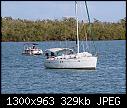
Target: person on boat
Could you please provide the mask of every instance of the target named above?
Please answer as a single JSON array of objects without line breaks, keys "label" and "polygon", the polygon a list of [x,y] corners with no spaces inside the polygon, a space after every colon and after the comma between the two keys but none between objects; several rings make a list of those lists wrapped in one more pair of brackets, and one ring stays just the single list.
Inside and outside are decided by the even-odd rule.
[{"label": "person on boat", "polygon": [[47,52],[45,55],[47,58],[48,59],[49,58],[49,54]]},{"label": "person on boat", "polygon": [[35,45],[33,45],[33,49],[35,49]]},{"label": "person on boat", "polygon": [[55,55],[52,51],[51,53],[51,57],[55,57]]}]

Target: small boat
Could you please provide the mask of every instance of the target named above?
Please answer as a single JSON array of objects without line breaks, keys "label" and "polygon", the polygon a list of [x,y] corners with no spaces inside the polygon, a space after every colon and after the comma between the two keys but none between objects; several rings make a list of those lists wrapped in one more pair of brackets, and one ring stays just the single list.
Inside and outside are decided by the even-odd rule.
[{"label": "small boat", "polygon": [[36,46],[39,44],[33,43],[25,43],[24,46],[24,52],[23,50],[22,54],[29,55],[39,55],[43,54],[43,51]]},{"label": "small boat", "polygon": [[[78,25],[77,10],[77,2],[75,2],[75,7],[76,5],[75,9],[77,24],[77,38],[76,43],[77,47],[77,51],[75,53],[72,49],[68,48],[55,48],[47,49],[45,52],[45,56],[47,57],[44,63],[44,65],[46,68],[65,69],[96,69],[97,61],[97,56],[96,54],[94,55],[88,52],[89,51],[78,52],[80,51],[79,48],[79,40]],[[88,15],[88,10],[86,2],[85,2],[88,16],[89,22],[90,25],[89,13]],[[87,34],[86,36],[86,44],[87,42]]]}]

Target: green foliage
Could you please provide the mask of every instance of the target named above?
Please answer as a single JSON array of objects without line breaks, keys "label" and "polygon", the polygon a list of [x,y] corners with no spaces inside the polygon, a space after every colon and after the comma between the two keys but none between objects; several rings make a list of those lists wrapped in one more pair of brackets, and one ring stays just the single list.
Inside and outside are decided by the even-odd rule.
[{"label": "green foliage", "polygon": [[[56,20],[52,20],[46,19],[48,20],[42,20],[32,21],[28,20],[14,19],[10,17],[5,17],[1,19],[2,26],[1,24],[2,37],[2,41],[40,41],[59,40],[76,40],[76,20],[73,18],[67,18],[65,17],[60,20],[54,19]],[[88,38],[88,40],[108,40],[125,39],[126,28],[125,24],[126,22],[126,18],[122,19],[119,19],[121,20],[116,23],[102,22],[96,19],[95,20],[92,24],[91,22],[91,34],[89,31],[89,23],[79,22],[79,32],[80,40],[84,40],[86,32],[87,32]]]}]

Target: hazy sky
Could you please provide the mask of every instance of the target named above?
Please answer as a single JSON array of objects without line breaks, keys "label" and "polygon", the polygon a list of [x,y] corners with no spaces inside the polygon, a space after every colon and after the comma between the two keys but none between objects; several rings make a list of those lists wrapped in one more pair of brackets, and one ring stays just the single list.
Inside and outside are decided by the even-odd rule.
[{"label": "hazy sky", "polygon": [[[13,18],[28,19],[32,20],[45,19],[62,19],[62,17],[74,17],[75,15],[75,10],[74,12],[75,6],[75,2],[73,1],[2,1],[1,4],[1,12],[2,17],[5,17],[10,16]],[[101,21],[105,21],[116,22],[122,18],[124,18],[126,15],[126,2],[124,1],[87,1],[88,6],[91,20],[93,21],[94,17],[95,18]],[[78,1],[78,16],[80,20],[87,20],[86,12],[85,8],[84,1]]]}]

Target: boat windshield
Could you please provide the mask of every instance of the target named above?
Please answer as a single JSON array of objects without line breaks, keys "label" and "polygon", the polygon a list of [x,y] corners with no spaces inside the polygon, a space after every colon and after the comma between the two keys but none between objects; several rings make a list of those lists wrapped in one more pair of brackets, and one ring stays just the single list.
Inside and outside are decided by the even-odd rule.
[{"label": "boat windshield", "polygon": [[69,55],[74,53],[72,49],[62,49],[64,50],[57,51],[56,54],[58,56],[65,55]]},{"label": "boat windshield", "polygon": [[56,56],[69,55],[74,53],[72,49],[66,48],[52,48],[54,49],[49,49],[45,51],[45,56],[48,56],[46,55],[51,56]]},{"label": "boat windshield", "polygon": [[24,49],[37,49],[37,45],[39,44],[33,43],[25,43],[24,45]]}]

